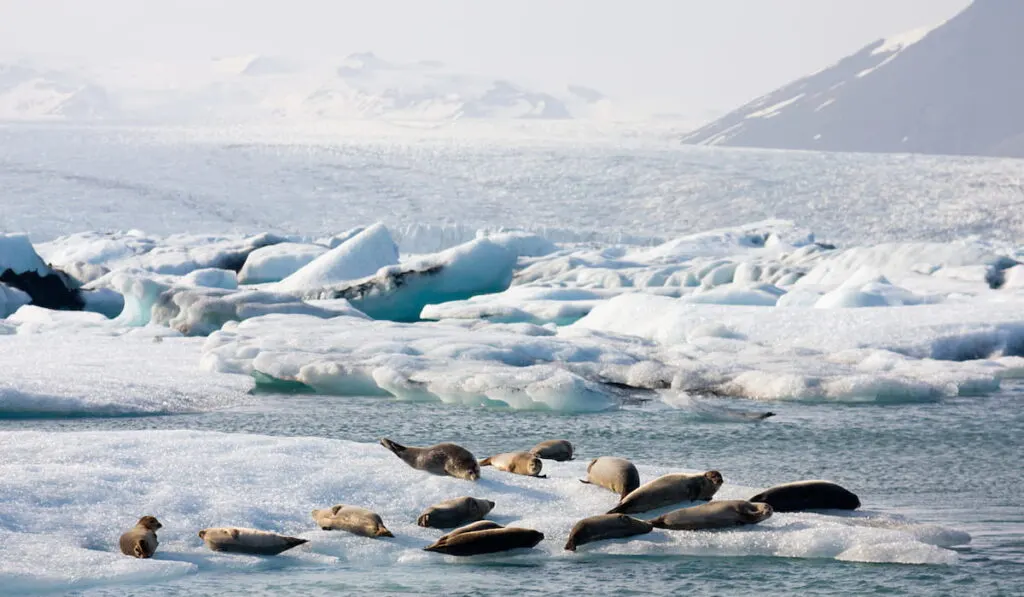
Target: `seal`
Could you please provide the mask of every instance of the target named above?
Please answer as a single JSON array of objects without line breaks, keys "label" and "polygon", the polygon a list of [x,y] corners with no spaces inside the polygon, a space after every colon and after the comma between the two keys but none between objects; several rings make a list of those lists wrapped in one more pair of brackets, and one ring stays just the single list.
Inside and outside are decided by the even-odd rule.
[{"label": "seal", "polygon": [[540,475],[543,466],[541,459],[529,452],[510,452],[495,455],[484,459],[479,462],[480,466],[493,466],[497,469],[515,474],[542,478],[546,478],[546,475]]},{"label": "seal", "polygon": [[811,480],[806,480],[774,486],[750,498],[751,502],[767,503],[777,512],[796,512],[808,510],[826,510],[830,509],[847,510],[854,510],[860,507],[861,503],[857,495],[835,483],[827,481]]},{"label": "seal", "polygon": [[158,544],[156,530],[162,528],[162,524],[153,516],[142,516],[134,527],[120,536],[119,544],[121,552],[126,555],[138,558],[150,558],[156,551]]},{"label": "seal", "polygon": [[587,468],[588,475],[586,480],[581,479],[581,483],[593,484],[618,493],[621,499],[640,486],[640,477],[635,465],[627,459],[615,457],[601,457],[591,461]]},{"label": "seal", "polygon": [[771,517],[773,510],[770,505],[762,503],[754,503],[744,500],[720,500],[692,507],[678,509],[655,518],[648,521],[656,528],[675,530],[697,530],[725,528],[759,523]]},{"label": "seal", "polygon": [[494,508],[495,502],[488,500],[464,496],[437,503],[427,508],[417,519],[417,525],[423,527],[446,529],[457,527],[480,520]]},{"label": "seal", "polygon": [[540,458],[558,461],[568,461],[573,459],[574,450],[573,445],[567,440],[562,439],[558,440],[549,440],[541,442],[530,449],[530,452]]},{"label": "seal", "polygon": [[677,473],[664,475],[642,485],[622,498],[618,505],[609,510],[608,514],[625,513],[641,513],[686,501],[710,500],[724,482],[720,472],[712,470],[698,475]]},{"label": "seal", "polygon": [[380,440],[381,445],[388,449],[413,468],[442,476],[446,475],[476,482],[480,476],[479,466],[473,454],[464,448],[453,443],[443,443],[428,447],[407,447],[385,438]]},{"label": "seal", "polygon": [[326,509],[312,510],[312,517],[322,530],[341,530],[365,537],[393,537],[392,533],[386,528],[380,516],[372,511],[349,505],[340,504]]},{"label": "seal", "polygon": [[287,536],[271,532],[247,528],[223,527],[201,529],[197,534],[210,550],[219,552],[240,553],[258,555],[276,555],[309,541],[305,539]]},{"label": "seal", "polygon": [[578,546],[591,542],[608,539],[621,538],[650,533],[654,528],[650,522],[642,520],[623,514],[606,514],[586,518],[576,523],[572,529],[564,550],[575,551]]},{"label": "seal", "polygon": [[504,528],[503,525],[489,520],[482,520],[463,526],[457,528],[439,538],[438,541],[442,541],[457,535],[465,533],[486,530]]},{"label": "seal", "polygon": [[427,551],[456,556],[468,556],[500,552],[523,548],[533,548],[544,539],[544,534],[535,530],[515,527],[505,527],[493,529],[473,531],[442,538],[423,549]]}]

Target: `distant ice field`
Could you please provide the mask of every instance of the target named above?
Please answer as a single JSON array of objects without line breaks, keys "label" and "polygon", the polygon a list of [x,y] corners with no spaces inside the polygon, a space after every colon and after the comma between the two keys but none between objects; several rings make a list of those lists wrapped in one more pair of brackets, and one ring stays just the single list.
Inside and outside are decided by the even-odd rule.
[{"label": "distant ice field", "polygon": [[1024,231],[1024,161],[890,155],[833,154],[681,147],[675,130],[584,124],[458,124],[431,128],[382,124],[302,132],[261,129],[173,129],[72,127],[55,125],[0,125],[0,230],[28,232],[35,243],[73,232],[123,229],[127,224],[152,234],[274,231],[305,235],[325,235],[379,219],[393,228],[406,224],[456,224],[470,228],[501,226],[564,230],[599,240],[616,240],[623,235],[666,237],[770,218],[792,219],[816,232],[820,239],[849,245],[883,241],[946,240],[977,234],[996,239],[1018,239]]}]

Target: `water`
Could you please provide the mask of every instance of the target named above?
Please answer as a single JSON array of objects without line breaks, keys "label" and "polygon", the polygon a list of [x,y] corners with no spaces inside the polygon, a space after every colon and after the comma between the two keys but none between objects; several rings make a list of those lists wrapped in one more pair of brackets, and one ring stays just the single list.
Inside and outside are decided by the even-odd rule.
[{"label": "water", "polygon": [[[386,435],[414,444],[428,444],[443,439],[465,442],[481,453],[503,450],[542,438],[567,437],[575,441],[580,459],[608,453],[627,455],[639,463],[721,470],[729,483],[762,487],[789,479],[830,478],[856,490],[867,508],[968,532],[974,540],[960,549],[959,563],[949,566],[850,563],[824,559],[748,557],[616,556],[582,553],[570,558],[544,558],[529,555],[469,561],[410,562],[387,567],[352,564],[282,568],[270,560],[243,574],[201,569],[198,574],[168,582],[88,589],[76,595],[315,595],[369,593],[387,595],[546,595],[551,594],[670,595],[693,591],[709,595],[823,595],[846,594],[909,595],[1024,595],[1024,470],[1019,463],[1024,432],[1024,384],[1017,383],[992,396],[954,398],[938,403],[893,406],[778,403],[766,405],[778,415],[761,423],[731,422],[654,402],[614,412],[582,415],[461,408],[432,404],[315,396],[260,395],[244,406],[205,414],[131,418],[98,418],[0,421],[0,430],[31,429],[59,432],[77,430],[195,429],[242,433],[338,438],[370,442]],[[765,404],[743,403],[744,408],[765,409]],[[309,416],[314,410],[331,416]]]}]

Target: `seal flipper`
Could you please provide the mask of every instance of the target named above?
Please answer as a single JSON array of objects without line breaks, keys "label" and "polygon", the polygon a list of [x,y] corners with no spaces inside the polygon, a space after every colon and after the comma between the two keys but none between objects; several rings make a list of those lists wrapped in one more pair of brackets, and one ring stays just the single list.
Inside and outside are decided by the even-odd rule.
[{"label": "seal flipper", "polygon": [[148,557],[143,546],[141,541],[136,541],[133,548],[133,552],[137,558],[146,558]]},{"label": "seal flipper", "polygon": [[491,457],[487,457],[479,461],[479,465],[482,466],[491,466]]},{"label": "seal flipper", "polygon": [[592,483],[588,480],[584,479],[578,479],[579,482],[585,484],[590,484]]}]

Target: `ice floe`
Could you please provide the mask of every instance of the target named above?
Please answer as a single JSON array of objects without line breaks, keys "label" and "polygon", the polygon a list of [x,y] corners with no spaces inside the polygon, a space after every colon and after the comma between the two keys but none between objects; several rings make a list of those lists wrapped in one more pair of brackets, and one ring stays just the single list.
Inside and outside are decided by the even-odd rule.
[{"label": "ice floe", "polygon": [[[316,438],[294,438],[187,431],[117,431],[61,433],[61,442],[54,442],[52,433],[20,431],[0,433],[0,558],[4,562],[0,582],[6,591],[73,590],[110,584],[157,581],[197,573],[258,570],[269,562],[264,558],[210,552],[202,544],[195,532],[211,525],[254,527],[306,538],[310,542],[273,559],[274,568],[303,568],[335,563],[388,567],[414,565],[441,558],[421,550],[441,533],[415,525],[417,516],[426,506],[457,495],[473,495],[496,501],[492,520],[541,530],[547,537],[534,551],[494,557],[529,561],[554,558],[583,559],[598,554],[644,556],[682,555],[811,558],[914,564],[954,564],[959,556],[948,548],[971,541],[967,533],[921,524],[873,510],[871,496],[863,496],[866,510],[848,515],[778,514],[761,524],[732,530],[685,532],[659,531],[635,538],[589,544],[574,554],[561,549],[571,527],[578,520],[614,506],[615,495],[577,482],[585,472],[587,459],[561,463],[545,462],[546,480],[485,471],[479,483],[430,475],[410,468],[378,445]],[[340,502],[356,504],[379,513],[396,538],[374,540],[345,533],[318,530],[310,516],[310,509]],[[165,525],[158,532],[160,545],[152,561],[124,557],[117,549],[117,537],[143,515],[154,515]],[[740,472],[724,471],[726,483],[715,498],[728,499],[748,497],[758,490],[729,482]],[[643,479],[669,472],[666,468],[637,463]]]}]

